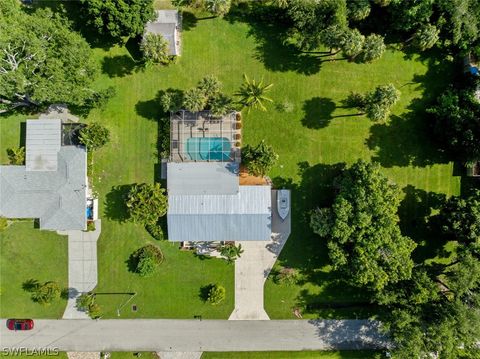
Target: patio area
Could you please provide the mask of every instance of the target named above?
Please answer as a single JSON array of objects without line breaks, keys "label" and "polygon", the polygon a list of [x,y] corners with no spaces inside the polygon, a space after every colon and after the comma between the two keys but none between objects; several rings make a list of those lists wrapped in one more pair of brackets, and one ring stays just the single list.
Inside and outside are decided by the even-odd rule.
[{"label": "patio area", "polygon": [[220,118],[212,116],[209,111],[203,111],[194,113],[183,110],[172,114],[170,122],[170,162],[177,162],[216,161],[225,162],[240,162],[241,128],[235,112],[229,114]]}]

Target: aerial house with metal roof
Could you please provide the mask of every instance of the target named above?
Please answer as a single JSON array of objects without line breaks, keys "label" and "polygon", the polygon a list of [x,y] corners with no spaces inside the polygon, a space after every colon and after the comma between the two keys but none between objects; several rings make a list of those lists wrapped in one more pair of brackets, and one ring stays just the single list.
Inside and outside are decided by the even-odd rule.
[{"label": "aerial house with metal roof", "polygon": [[234,111],[220,118],[212,116],[209,111],[194,113],[186,111],[171,113],[170,132],[170,156],[167,167],[168,210],[167,214],[168,230],[168,240],[175,242],[252,241],[266,241],[271,239],[271,205],[271,188],[269,184],[240,186],[239,173],[241,158],[239,144],[240,126],[237,126],[238,118]]}]

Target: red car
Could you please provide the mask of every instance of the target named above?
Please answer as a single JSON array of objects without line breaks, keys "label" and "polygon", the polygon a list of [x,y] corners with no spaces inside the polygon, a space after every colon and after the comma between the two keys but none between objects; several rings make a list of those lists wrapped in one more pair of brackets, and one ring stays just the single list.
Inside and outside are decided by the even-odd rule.
[{"label": "red car", "polygon": [[14,331],[21,330],[30,330],[34,328],[34,323],[32,319],[8,319],[7,322],[7,328],[10,330],[16,330]]}]

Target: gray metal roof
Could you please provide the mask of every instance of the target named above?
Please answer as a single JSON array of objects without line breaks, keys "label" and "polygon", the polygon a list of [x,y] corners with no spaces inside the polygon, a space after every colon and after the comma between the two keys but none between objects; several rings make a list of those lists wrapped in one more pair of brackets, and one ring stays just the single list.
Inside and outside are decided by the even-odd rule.
[{"label": "gray metal roof", "polygon": [[86,170],[86,152],[83,148],[72,146],[62,146],[58,152],[57,171],[28,171],[26,166],[0,166],[0,215],[10,218],[40,218],[40,229],[63,230],[70,230],[74,229],[83,230],[86,226],[86,193],[87,189]]},{"label": "gray metal roof", "polygon": [[250,240],[254,241],[269,240],[271,236],[271,186],[240,186],[238,194],[234,195],[169,195],[169,205],[167,217],[168,223],[168,241],[243,241]]},{"label": "gray metal roof", "polygon": [[178,11],[174,10],[156,10],[157,17],[155,21],[146,23],[146,33],[150,33],[159,34],[163,36],[167,40],[169,44],[169,51],[170,55],[177,55],[176,44],[177,38],[176,29],[179,22]]},{"label": "gray metal roof", "polygon": [[169,195],[229,195],[237,194],[239,190],[239,179],[238,175],[239,169],[238,164],[233,162],[184,162],[177,163],[169,162],[167,165],[167,186]]},{"label": "gray metal roof", "polygon": [[26,166],[26,171],[57,171],[57,155],[61,145],[61,120],[57,119],[40,119],[38,120],[27,120],[26,125],[26,156],[25,160]]}]

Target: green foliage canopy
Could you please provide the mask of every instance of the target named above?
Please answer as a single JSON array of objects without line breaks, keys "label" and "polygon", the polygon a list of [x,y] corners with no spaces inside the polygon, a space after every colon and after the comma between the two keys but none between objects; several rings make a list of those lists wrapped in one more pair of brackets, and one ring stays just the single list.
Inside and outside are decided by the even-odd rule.
[{"label": "green foliage canopy", "polygon": [[108,129],[100,124],[96,122],[92,122],[80,130],[79,138],[81,143],[85,145],[89,151],[93,151],[97,150],[105,145],[109,142],[110,138],[110,133]]},{"label": "green foliage canopy", "polygon": [[262,140],[255,148],[247,144],[242,150],[242,160],[245,164],[247,168],[249,173],[253,174],[253,175],[262,177],[266,175],[271,169],[275,164],[278,159],[278,154],[274,150],[272,146],[268,145]]},{"label": "green foliage canopy", "polygon": [[145,25],[148,21],[155,19],[155,15],[153,7],[153,0],[81,0],[87,19],[87,23],[95,28],[101,35],[109,35],[117,39],[124,37],[135,37],[144,33]]},{"label": "green foliage canopy", "polygon": [[65,103],[71,105],[84,106],[95,93],[92,89],[92,85],[98,70],[97,66],[92,59],[92,52],[87,43],[78,33],[71,31],[69,25],[59,14],[55,14],[48,9],[38,9],[31,13],[24,12],[17,1],[2,2],[0,9],[0,78],[0,113],[16,109],[46,106],[52,103]]},{"label": "green foliage canopy", "polygon": [[169,53],[169,45],[167,40],[160,34],[149,33],[144,36],[140,45],[140,48],[143,54],[144,60],[148,63],[153,63],[166,65],[170,63],[171,59]]},{"label": "green foliage canopy", "polygon": [[380,165],[358,161],[338,179],[339,191],[331,208],[316,209],[311,217],[311,226],[314,232],[325,238],[328,244],[329,256],[335,269],[345,274],[348,281],[353,285],[359,287],[366,287],[376,291],[381,291],[387,284],[410,278],[413,265],[410,255],[416,245],[411,239],[402,235],[398,224],[399,220],[397,212],[400,201],[400,194],[397,186],[391,183],[380,171]]},{"label": "green foliage canopy", "polygon": [[165,215],[167,210],[167,198],[165,194],[165,189],[161,187],[159,183],[149,184],[144,183],[140,184],[134,184],[130,190],[127,199],[126,204],[130,217],[132,221],[143,225],[156,224],[159,218]]}]

